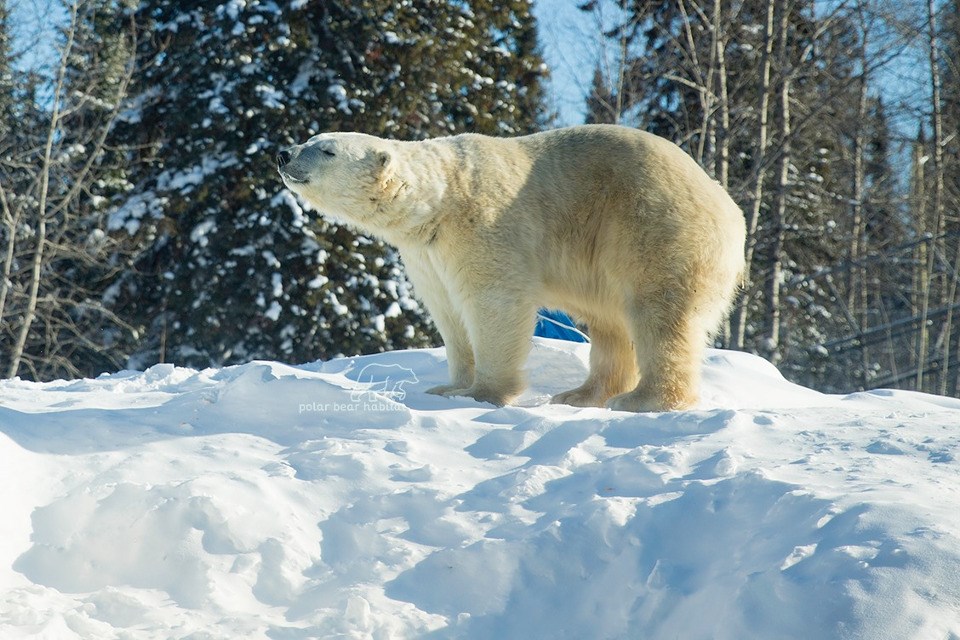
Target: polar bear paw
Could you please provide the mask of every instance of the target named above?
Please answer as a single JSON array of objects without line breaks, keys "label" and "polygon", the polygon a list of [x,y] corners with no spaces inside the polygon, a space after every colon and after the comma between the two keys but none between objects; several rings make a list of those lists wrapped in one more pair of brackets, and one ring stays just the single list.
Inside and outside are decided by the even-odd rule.
[{"label": "polar bear paw", "polygon": [[593,388],[578,387],[574,389],[557,394],[550,399],[550,404],[564,404],[576,407],[603,407],[605,398],[601,397],[597,390]]},{"label": "polar bear paw", "polygon": [[612,397],[605,405],[609,408],[616,411],[637,412],[655,412],[672,411],[688,409],[696,404],[696,399],[695,395],[678,391],[671,393],[655,393],[648,390],[635,390]]},{"label": "polar bear paw", "polygon": [[482,386],[474,385],[467,388],[457,388],[451,385],[442,385],[429,390],[427,392],[448,397],[469,397],[481,402],[487,402],[499,406],[503,406],[509,403],[518,393],[505,392],[498,389]]},{"label": "polar bear paw", "polygon": [[450,396],[462,395],[466,388],[457,385],[447,384],[439,385],[426,390],[426,393],[435,395]]}]

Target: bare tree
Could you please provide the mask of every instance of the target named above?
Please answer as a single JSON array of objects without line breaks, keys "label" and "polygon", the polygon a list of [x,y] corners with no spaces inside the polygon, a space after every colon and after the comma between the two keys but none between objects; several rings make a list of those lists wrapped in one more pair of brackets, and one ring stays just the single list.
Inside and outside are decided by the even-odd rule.
[{"label": "bare tree", "polygon": [[[868,300],[866,278],[863,260],[867,250],[867,218],[865,209],[866,191],[866,166],[867,122],[869,94],[869,66],[870,24],[866,12],[866,0],[859,0],[856,4],[856,21],[858,37],[856,56],[860,69],[857,81],[855,114],[852,139],[853,150],[850,191],[850,209],[851,225],[847,258],[851,267],[847,272],[847,305],[855,331],[861,332],[867,321]],[[866,386],[869,365],[866,345],[860,344],[861,357],[860,370],[861,386]]]},{"label": "bare tree", "polygon": [[[931,244],[926,254],[925,268],[921,275],[921,295],[920,324],[917,341],[917,363],[915,384],[917,389],[922,389],[927,366],[929,345],[929,325],[930,301],[935,285],[934,281],[937,255],[942,242],[944,228],[943,193],[944,188],[942,112],[938,40],[936,24],[936,9],[934,0],[927,1],[928,36],[928,50],[930,66],[931,95],[933,138],[933,190],[930,215],[931,225],[928,229],[932,237]],[[943,380],[945,385],[946,379],[944,375]]]},{"label": "bare tree", "polygon": [[92,336],[98,332],[86,324],[91,313],[123,331],[129,329],[104,306],[85,274],[91,269],[107,274],[121,266],[103,263],[111,240],[104,230],[103,214],[97,212],[104,197],[99,194],[113,169],[108,159],[112,151],[106,144],[107,135],[119,116],[133,73],[133,49],[136,31],[132,26],[111,45],[90,40],[84,28],[102,3],[76,0],[67,5],[67,19],[58,48],[58,60],[48,84],[37,83],[37,92],[49,92],[29,110],[33,120],[21,124],[30,130],[5,142],[0,157],[0,211],[3,215],[0,298],[0,345],[3,351],[0,374],[12,377],[25,370],[33,378],[79,373],[72,356],[79,349],[104,351]]},{"label": "bare tree", "polygon": [[[948,74],[956,69],[956,61],[943,58],[939,40],[939,31],[937,23],[937,12],[934,0],[927,0],[927,26],[929,38],[929,47],[933,141],[933,216],[937,223],[938,236],[943,235],[943,241],[940,249],[946,262],[949,279],[945,278],[941,289],[940,304],[946,307],[945,319],[938,341],[940,366],[939,393],[945,395],[950,392],[957,392],[960,385],[960,375],[954,388],[950,388],[950,371],[953,354],[953,324],[958,282],[960,278],[960,239],[957,243],[957,250],[950,261],[946,241],[948,220],[947,209],[949,194],[946,187],[947,159],[944,152],[947,144],[953,141],[957,135],[956,130],[948,136],[945,130],[945,105],[942,93],[943,73],[942,65],[946,62]],[[926,351],[921,351],[921,358],[926,357]],[[960,219],[955,214],[954,221]],[[957,204],[955,199],[952,204]]]},{"label": "bare tree", "polygon": [[[781,299],[787,205],[789,190],[789,173],[791,158],[791,93],[792,79],[790,74],[783,74],[778,91],[779,123],[778,137],[781,142],[771,223],[772,231],[772,240],[769,257],[766,290],[766,325],[764,347],[767,357],[776,364],[781,358]],[[777,31],[777,56],[779,69],[789,69],[788,50],[788,33],[790,21],[790,2],[785,2],[781,7]]]}]

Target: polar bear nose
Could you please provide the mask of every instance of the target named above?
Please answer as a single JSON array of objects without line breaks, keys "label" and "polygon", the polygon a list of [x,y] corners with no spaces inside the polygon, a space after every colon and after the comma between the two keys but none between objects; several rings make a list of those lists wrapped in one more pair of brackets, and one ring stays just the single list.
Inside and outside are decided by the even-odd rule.
[{"label": "polar bear nose", "polygon": [[277,155],[277,160],[278,168],[281,168],[289,162],[291,158],[290,152],[286,150],[281,150]]}]

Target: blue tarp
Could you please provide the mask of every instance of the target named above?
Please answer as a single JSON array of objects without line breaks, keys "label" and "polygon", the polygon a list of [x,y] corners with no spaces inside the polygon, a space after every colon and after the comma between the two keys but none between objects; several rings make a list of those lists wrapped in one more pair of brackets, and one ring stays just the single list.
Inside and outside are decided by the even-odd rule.
[{"label": "blue tarp", "polygon": [[575,323],[567,315],[560,311],[541,309],[538,313],[538,319],[534,334],[536,336],[566,340],[576,342],[587,342],[583,335],[574,329]]}]

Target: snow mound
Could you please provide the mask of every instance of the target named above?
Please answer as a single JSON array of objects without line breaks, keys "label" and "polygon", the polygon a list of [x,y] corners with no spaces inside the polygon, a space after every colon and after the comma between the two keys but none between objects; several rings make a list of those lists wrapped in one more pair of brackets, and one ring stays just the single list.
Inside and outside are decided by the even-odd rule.
[{"label": "snow mound", "polygon": [[761,358],[714,350],[705,359],[703,401],[693,412],[632,414],[545,404],[551,394],[578,384],[585,375],[589,346],[537,339],[528,364],[531,387],[516,406],[505,408],[426,395],[423,390],[446,380],[443,349],[396,352],[292,367],[270,362],[199,371],[165,365],[78,381],[37,384],[16,380],[0,381],[0,482],[4,488],[0,526],[0,638],[411,638],[919,638],[960,638],[960,472],[960,400],[891,390],[832,397],[793,385]]}]

